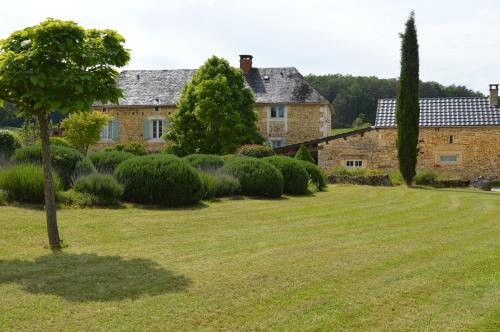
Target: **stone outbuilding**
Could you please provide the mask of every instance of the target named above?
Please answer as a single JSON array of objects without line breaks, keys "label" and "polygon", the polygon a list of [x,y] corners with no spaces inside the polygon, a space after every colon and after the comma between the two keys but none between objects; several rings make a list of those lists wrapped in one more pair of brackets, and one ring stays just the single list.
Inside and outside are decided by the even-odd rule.
[{"label": "stone outbuilding", "polygon": [[[481,176],[488,179],[500,179],[500,106],[498,102],[498,85],[490,85],[490,97],[444,98],[420,98],[420,118],[419,151],[417,169],[429,171],[438,174],[456,176],[469,179]],[[389,171],[398,169],[396,142],[397,134],[395,114],[396,110],[396,99],[381,99],[378,103],[375,126],[344,134],[326,137],[304,143],[312,149],[318,151],[318,164],[323,168],[328,169],[335,167],[379,169]],[[278,152],[291,154],[299,144],[277,149]]]},{"label": "stone outbuilding", "polygon": [[[274,148],[309,140],[330,136],[332,110],[329,102],[307,82],[297,69],[293,67],[261,68],[253,67],[253,57],[249,55],[240,55],[240,68],[244,74],[247,86],[252,89],[255,99],[255,110],[258,114],[257,128]],[[95,148],[98,149],[119,143],[127,143],[134,142],[143,144],[151,151],[159,151],[168,143],[163,140],[162,135],[169,122],[169,118],[176,109],[176,104],[180,97],[184,86],[193,76],[195,69],[179,69],[175,70],[128,70],[121,73],[118,79],[118,85],[123,91],[124,97],[120,99],[118,104],[95,104],[92,108],[110,114],[111,120],[102,132],[101,140]]]}]

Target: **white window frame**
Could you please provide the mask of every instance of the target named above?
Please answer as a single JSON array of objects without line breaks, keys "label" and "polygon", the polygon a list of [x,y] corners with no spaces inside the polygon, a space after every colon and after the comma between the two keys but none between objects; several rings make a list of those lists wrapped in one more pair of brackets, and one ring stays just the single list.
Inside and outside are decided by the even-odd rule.
[{"label": "white window frame", "polygon": [[[438,157],[439,163],[442,164],[451,165],[458,164],[460,160],[460,155],[458,154],[440,154]],[[453,160],[443,160],[443,158],[447,158],[449,159],[451,157],[455,159]]]},{"label": "white window frame", "polygon": [[[282,147],[286,146],[286,139],[282,137],[272,137],[274,138],[270,138],[269,141],[270,144],[273,149]],[[278,146],[274,146],[274,142],[275,144],[276,142],[280,142],[280,145]]]},{"label": "white window frame", "polygon": [[[149,122],[150,139],[147,141],[152,142],[164,142],[164,140],[162,137],[165,132],[165,126],[166,118],[164,117],[148,117]],[[155,121],[162,121],[162,134],[160,135],[156,135],[160,137],[154,137],[154,125]]]},{"label": "white window frame", "polygon": [[364,168],[364,164],[363,160],[359,159],[346,159],[344,163],[344,167],[350,169],[355,169]]},{"label": "white window frame", "polygon": [[[436,164],[443,165],[456,165],[460,164],[462,159],[462,156],[461,152],[457,151],[440,151],[436,153],[435,160]],[[456,159],[454,160],[443,160],[442,157],[453,157]]]},{"label": "white window frame", "polygon": [[[279,104],[274,104],[276,105],[271,105],[268,107],[267,114],[267,132],[269,135],[270,131],[270,123],[273,122],[280,122],[284,123],[284,131],[288,133],[288,109],[287,105]],[[272,108],[275,107],[282,107],[283,111],[283,117],[271,117],[272,113]]]},{"label": "white window frame", "polygon": [[[113,139],[113,120],[109,120],[106,126],[105,126],[101,129],[100,140],[105,142],[114,140]],[[104,135],[102,134],[107,133]]]}]

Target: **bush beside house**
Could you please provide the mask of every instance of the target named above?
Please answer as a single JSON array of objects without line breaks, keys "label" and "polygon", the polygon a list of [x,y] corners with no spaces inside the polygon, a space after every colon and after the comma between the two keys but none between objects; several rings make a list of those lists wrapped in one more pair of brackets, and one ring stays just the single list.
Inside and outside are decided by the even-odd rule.
[{"label": "bush beside house", "polygon": [[278,169],[282,173],[284,180],[284,193],[289,194],[298,194],[296,195],[305,194],[308,192],[308,186],[309,178],[308,174],[305,169],[300,162],[292,158],[284,156],[273,156],[264,158],[262,160],[269,163]]}]

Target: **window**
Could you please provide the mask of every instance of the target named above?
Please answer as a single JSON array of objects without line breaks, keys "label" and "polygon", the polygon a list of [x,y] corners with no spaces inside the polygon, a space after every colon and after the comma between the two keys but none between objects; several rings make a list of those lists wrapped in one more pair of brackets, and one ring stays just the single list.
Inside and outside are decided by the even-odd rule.
[{"label": "window", "polygon": [[284,106],[271,106],[271,110],[270,115],[271,119],[284,119],[285,117],[285,110]]},{"label": "window", "polygon": [[153,119],[155,120],[151,120],[151,125],[152,133],[151,138],[154,139],[161,139],[163,134],[163,120],[159,119]]},{"label": "window", "polygon": [[345,167],[348,168],[362,168],[363,166],[363,161],[361,160],[346,160],[345,163]]},{"label": "window", "polygon": [[439,162],[445,164],[454,164],[458,163],[459,159],[459,155],[457,154],[444,154],[439,156]]},{"label": "window", "polygon": [[161,107],[157,106],[154,108],[155,112],[159,112],[160,108]]},{"label": "window", "polygon": [[285,146],[285,141],[283,140],[271,140],[271,144],[273,149],[275,148],[279,148]]},{"label": "window", "polygon": [[452,135],[451,134],[448,138],[448,142],[449,144],[453,144],[455,139],[456,138]]},{"label": "window", "polygon": [[107,125],[106,125],[102,128],[101,133],[100,139],[103,140],[112,140],[113,138],[113,121],[108,121]]}]

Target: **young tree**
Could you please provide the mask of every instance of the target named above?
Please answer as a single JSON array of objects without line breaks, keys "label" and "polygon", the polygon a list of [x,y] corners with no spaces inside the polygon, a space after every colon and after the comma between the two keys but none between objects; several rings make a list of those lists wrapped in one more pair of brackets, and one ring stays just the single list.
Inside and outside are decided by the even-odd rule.
[{"label": "young tree", "polygon": [[94,101],[112,102],[116,103],[122,94],[116,83],[119,74],[115,68],[124,66],[130,58],[128,50],[123,47],[124,38],[114,31],[108,30],[84,29],[72,21],[64,21],[53,19],[48,19],[40,24],[12,33],[7,39],[0,41],[0,99],[14,103],[25,116],[35,116],[38,120],[40,128],[45,186],[45,205],[49,243],[52,249],[60,249],[60,241],[57,224],[54,187],[49,146],[48,115],[57,110],[66,113],[88,110]]},{"label": "young tree", "polygon": [[417,36],[414,13],[412,11],[407,21],[405,32],[401,36],[402,40],[401,53],[401,66],[400,79],[398,85],[396,108],[397,132],[397,144],[399,167],[401,173],[407,185],[411,185],[416,172],[417,157],[418,153],[419,119],[419,60]]},{"label": "young tree", "polygon": [[172,117],[170,126],[167,130],[165,137],[173,141],[175,149],[187,153],[202,153],[225,154],[233,153],[240,145],[247,143],[262,143],[263,139],[256,128],[257,114],[253,111],[254,101],[252,91],[244,85],[244,78],[241,71],[230,66],[226,60],[214,56],[206,61],[195,73],[191,82],[186,84],[177,106],[177,110]]},{"label": "young tree", "polygon": [[89,146],[96,144],[99,141],[102,128],[108,123],[109,117],[104,113],[96,111],[90,112],[77,112],[66,118],[61,123],[61,127],[65,130],[64,135],[68,142],[85,155],[87,154]]},{"label": "young tree", "polygon": [[309,150],[302,144],[297,151],[294,157],[296,159],[310,162],[314,164],[316,164]]}]

